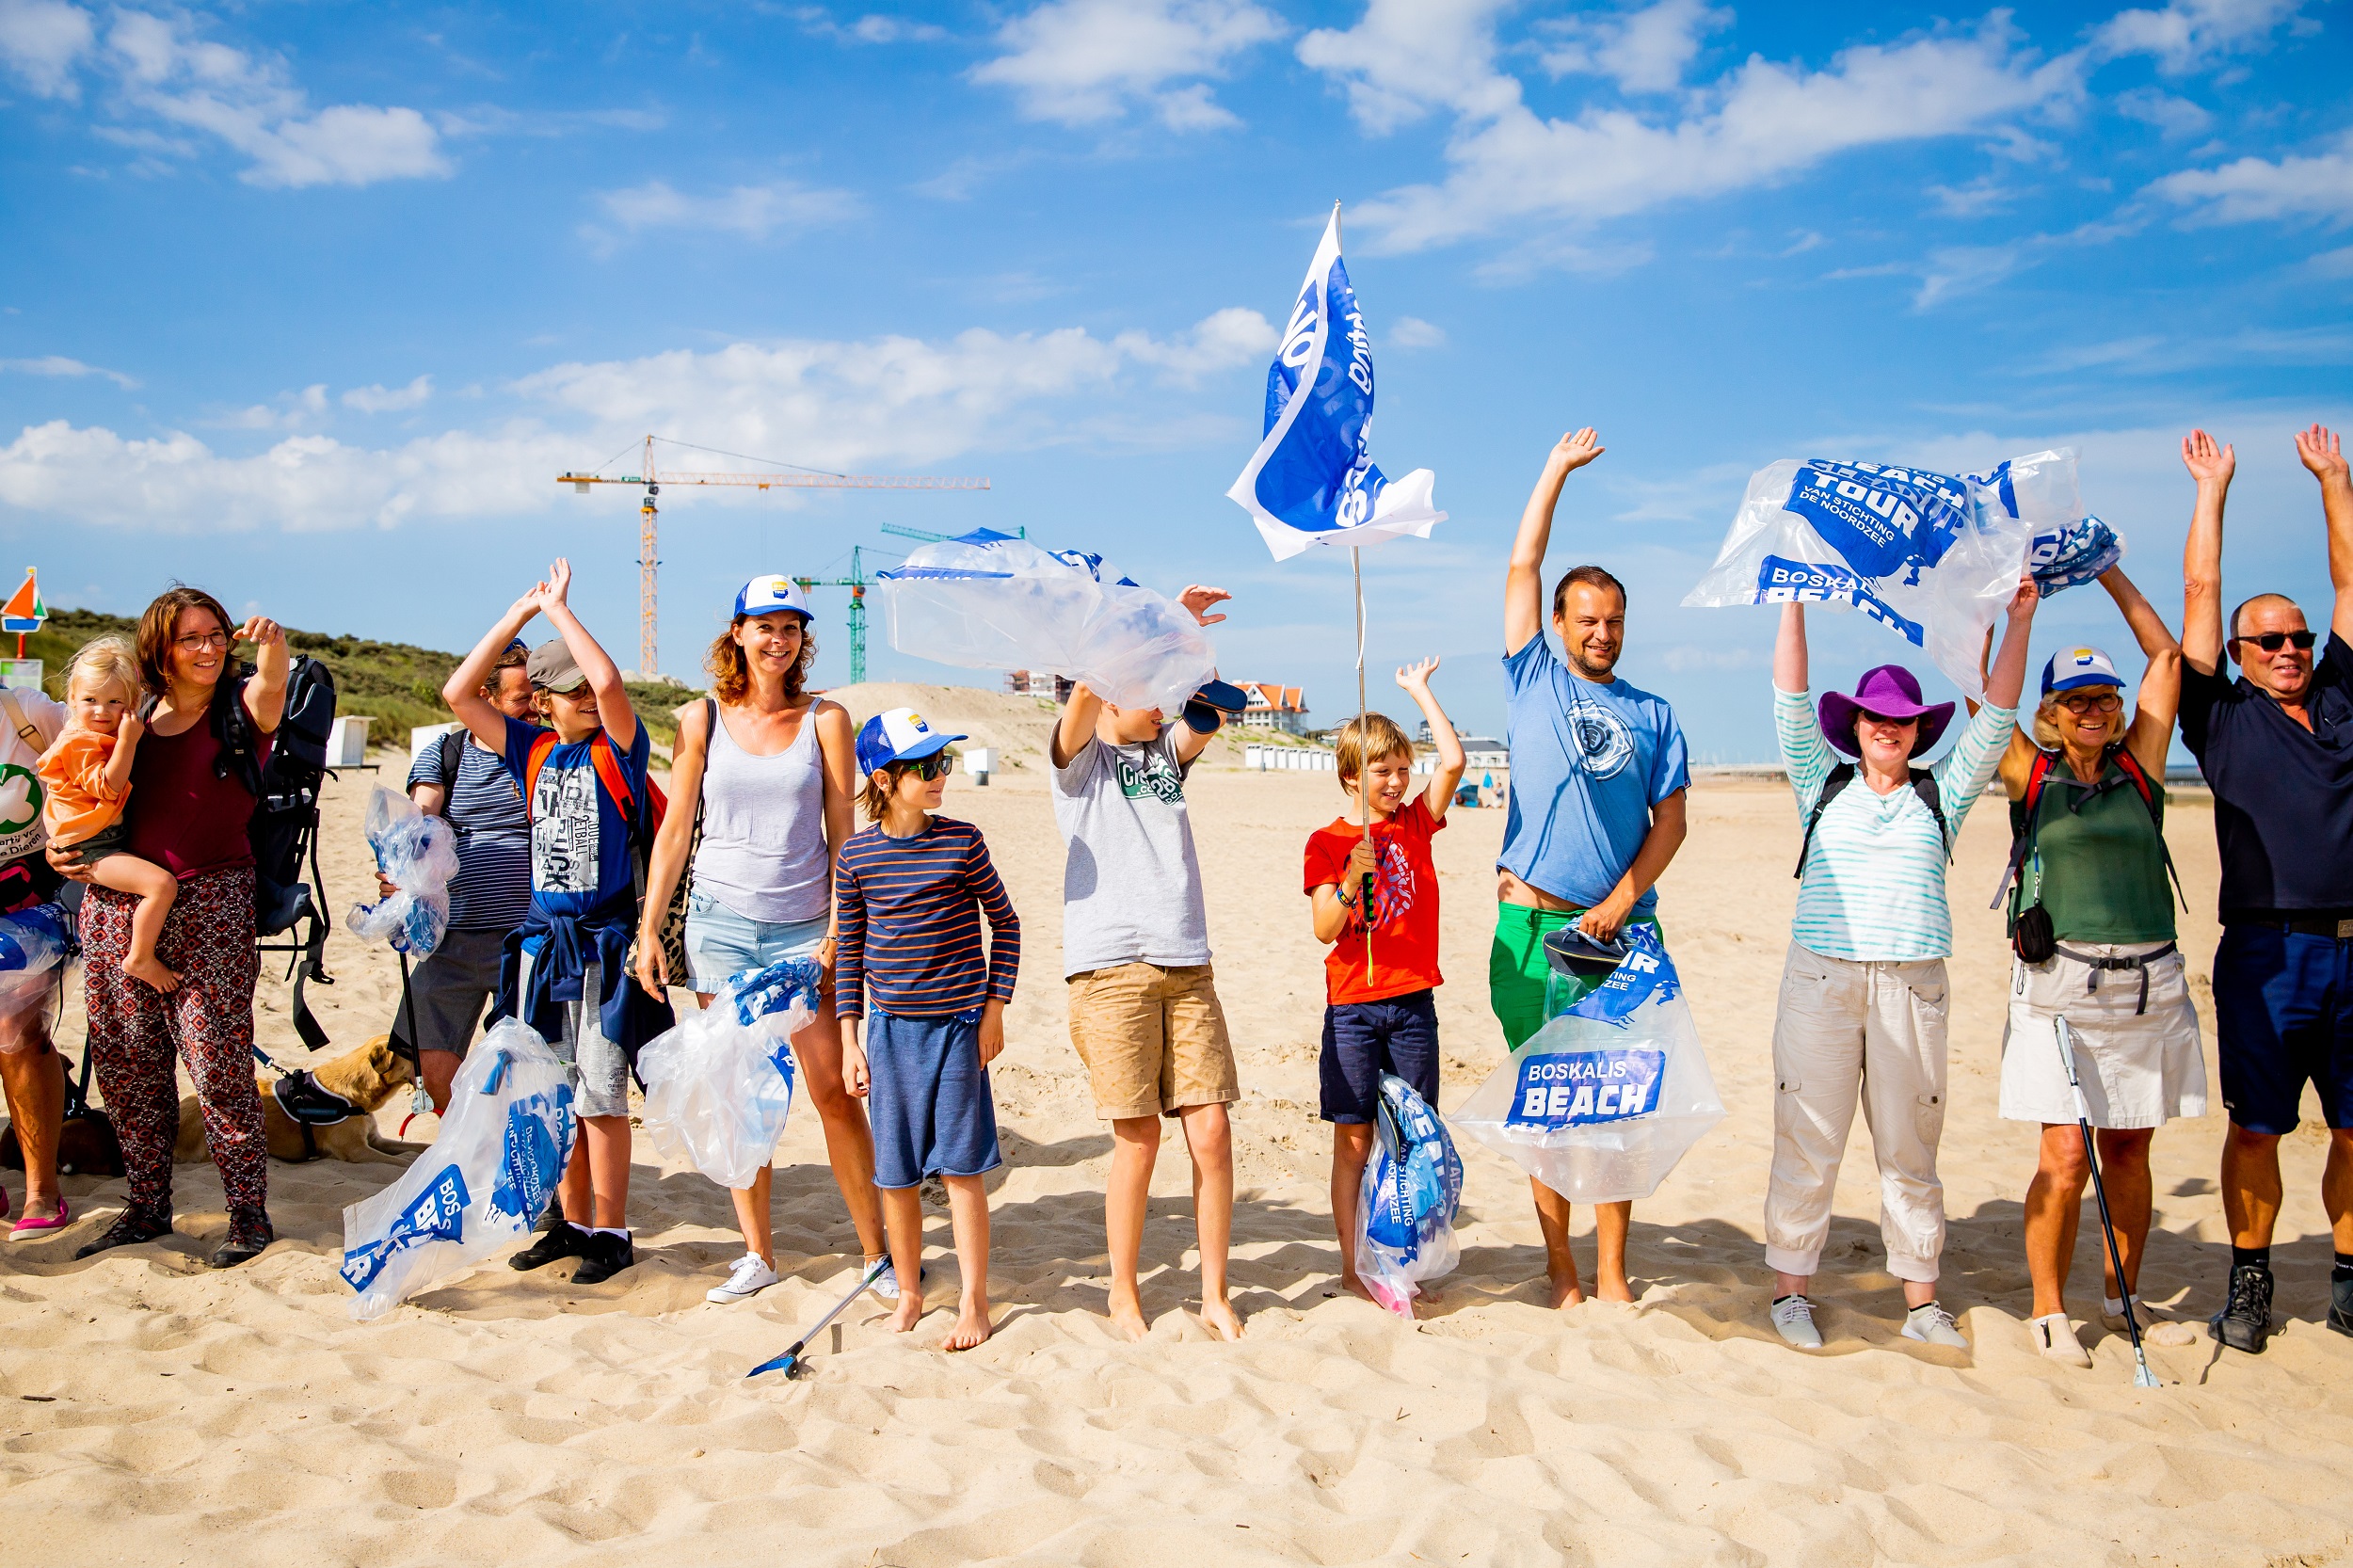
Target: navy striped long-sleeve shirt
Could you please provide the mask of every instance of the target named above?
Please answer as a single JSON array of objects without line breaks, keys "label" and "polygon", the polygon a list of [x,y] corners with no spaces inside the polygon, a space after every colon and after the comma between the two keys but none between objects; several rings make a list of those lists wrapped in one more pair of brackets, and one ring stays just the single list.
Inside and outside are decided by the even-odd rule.
[{"label": "navy striped long-sleeve shirt", "polygon": [[[840,853],[834,880],[839,910],[836,968],[837,1016],[862,1017],[869,996],[877,1010],[900,1016],[946,1016],[980,1008],[986,1000],[1011,1000],[1019,961],[1019,920],[975,825],[936,815],[923,833],[897,840],[872,824],[852,836]],[[981,937],[981,916],[986,914],[991,936],[984,955]]]}]

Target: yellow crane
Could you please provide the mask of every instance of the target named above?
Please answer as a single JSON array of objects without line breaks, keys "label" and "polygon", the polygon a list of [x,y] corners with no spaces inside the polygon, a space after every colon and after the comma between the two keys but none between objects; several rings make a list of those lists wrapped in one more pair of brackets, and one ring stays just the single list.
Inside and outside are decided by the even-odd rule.
[{"label": "yellow crane", "polygon": [[654,448],[657,442],[745,461],[761,460],[650,435],[644,438],[641,473],[617,475],[568,472],[557,476],[557,483],[573,485],[576,493],[587,494],[592,484],[635,485],[645,489],[640,529],[640,643],[637,666],[644,679],[655,679],[658,673],[658,609],[657,497],[662,486],[723,486],[771,488],[834,488],[920,490],[985,490],[991,487],[986,477],[845,474],[788,465],[790,472],[657,471]]}]

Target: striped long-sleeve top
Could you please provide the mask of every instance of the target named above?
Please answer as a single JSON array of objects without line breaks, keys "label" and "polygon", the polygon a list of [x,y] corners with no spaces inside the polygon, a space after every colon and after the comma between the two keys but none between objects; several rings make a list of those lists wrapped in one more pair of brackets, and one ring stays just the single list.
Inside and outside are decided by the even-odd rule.
[{"label": "striped long-sleeve top", "polygon": [[[876,1010],[899,1016],[945,1016],[978,1009],[987,1000],[1011,1000],[1019,960],[1019,921],[978,829],[968,823],[936,815],[922,834],[894,839],[873,824],[853,835],[840,852],[834,881],[839,909],[836,979],[838,1016],[863,1016],[869,995]],[[991,937],[984,955],[981,935],[982,915],[986,915]]]},{"label": "striped long-sleeve top", "polygon": [[[1951,924],[1945,891],[1947,847],[1928,807],[1910,787],[1881,796],[1859,778],[1837,794],[1822,815],[1804,862],[1792,935],[1799,944],[1823,955],[1865,962],[1908,962],[1945,957],[1951,950]],[[2015,708],[1980,707],[1941,763],[1932,769],[1947,830],[1957,839],[1967,813],[1983,792],[2005,747],[2015,717]],[[1827,744],[1809,695],[1774,690],[1777,737],[1801,824],[1811,814],[1832,769],[1841,760]]]}]

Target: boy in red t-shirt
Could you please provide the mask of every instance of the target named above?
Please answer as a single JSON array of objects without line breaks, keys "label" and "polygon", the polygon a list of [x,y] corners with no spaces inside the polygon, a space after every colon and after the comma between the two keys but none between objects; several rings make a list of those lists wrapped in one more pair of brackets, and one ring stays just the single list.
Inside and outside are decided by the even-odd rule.
[{"label": "boy in red t-shirt", "polygon": [[[1331,1199],[1341,1255],[1341,1282],[1351,1292],[1371,1299],[1356,1272],[1353,1246],[1361,1183],[1374,1143],[1380,1080],[1385,1071],[1402,1078],[1434,1111],[1440,1096],[1434,987],[1443,982],[1439,969],[1438,883],[1431,855],[1431,838],[1441,826],[1466,761],[1463,745],[1427,684],[1440,661],[1434,657],[1398,672],[1396,683],[1413,697],[1431,726],[1439,764],[1426,790],[1408,801],[1415,749],[1402,729],[1384,713],[1370,712],[1343,726],[1337,739],[1337,773],[1352,804],[1349,814],[1311,835],[1305,850],[1305,877],[1317,939],[1333,946],[1326,961],[1327,1003],[1320,1056],[1321,1115],[1334,1126]],[[1360,789],[1369,826],[1356,821]]]}]

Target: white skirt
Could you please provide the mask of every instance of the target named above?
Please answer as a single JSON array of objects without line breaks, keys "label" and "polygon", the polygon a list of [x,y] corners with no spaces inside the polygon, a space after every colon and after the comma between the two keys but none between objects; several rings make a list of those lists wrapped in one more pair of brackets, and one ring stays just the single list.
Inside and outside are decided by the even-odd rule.
[{"label": "white skirt", "polygon": [[[2055,1017],[2065,1016],[2092,1127],[2108,1129],[2151,1129],[2174,1117],[2202,1117],[2207,1112],[2206,1074],[2197,1016],[2186,988],[2184,957],[2178,951],[2151,961],[2145,970],[2100,970],[2062,952],[2041,966],[2015,961],[2003,1048],[1999,1114],[2008,1119],[2054,1124],[2074,1123],[2079,1113],[2058,1054]],[[2069,951],[2115,958],[2155,952],[2164,943],[2113,944],[2061,942]],[[2146,1010],[2139,1010],[2144,972],[2148,984]]]}]

